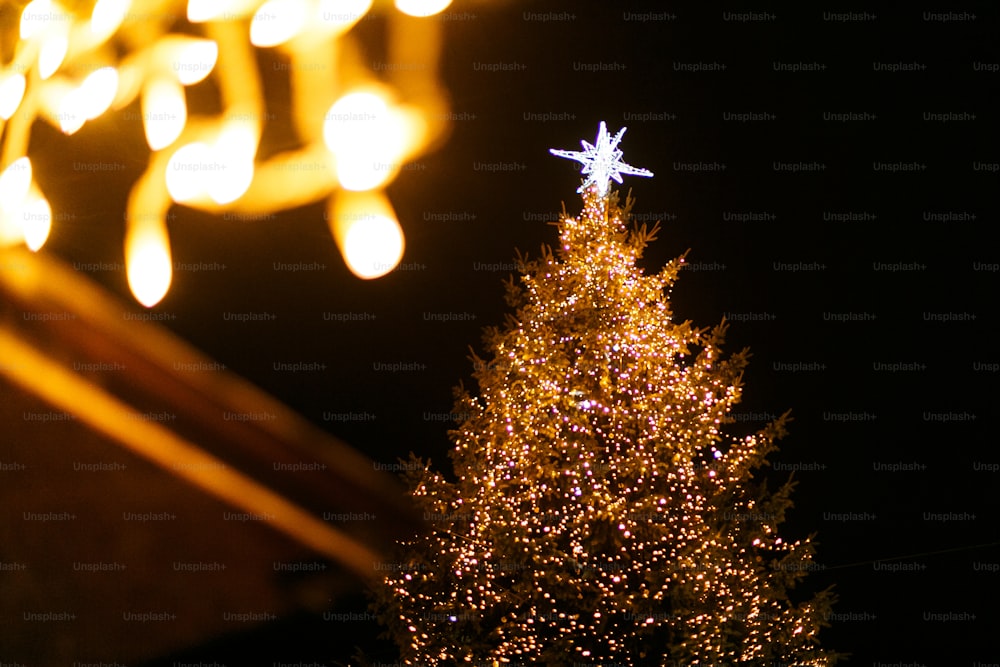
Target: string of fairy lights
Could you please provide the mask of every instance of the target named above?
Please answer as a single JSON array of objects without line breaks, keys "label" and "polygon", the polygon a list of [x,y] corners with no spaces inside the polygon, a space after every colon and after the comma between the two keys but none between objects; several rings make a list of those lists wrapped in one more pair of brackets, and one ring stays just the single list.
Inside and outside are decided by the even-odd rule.
[{"label": "string of fairy lights", "polygon": [[[21,244],[38,251],[50,236],[54,215],[40,181],[31,160],[31,128],[38,119],[71,136],[103,114],[118,112],[124,122],[140,122],[151,154],[147,167],[132,187],[125,214],[125,257],[128,282],[136,300],[150,308],[169,291],[173,267],[167,224],[167,209],[176,204],[211,213],[229,212],[249,219],[325,200],[330,229],[349,268],[360,278],[374,278],[390,272],[402,258],[405,238],[384,190],[405,164],[443,138],[448,118],[446,97],[437,78],[442,25],[434,16],[446,9],[452,0],[395,0],[395,7],[374,7],[372,0],[34,0],[20,9],[16,41],[9,60],[0,64],[0,247]],[[255,51],[268,50],[288,75],[291,100],[290,123],[298,141],[294,148],[265,156],[260,149],[264,124],[271,121]],[[375,73],[364,61],[362,47],[351,29],[376,10],[385,10],[388,60],[409,66]],[[193,87],[211,85],[218,90],[218,108],[189,109]]]},{"label": "string of fairy lights", "polygon": [[740,376],[747,355],[720,356],[725,327],[709,331],[674,322],[669,306],[670,288],[683,265],[683,257],[647,276],[635,264],[655,230],[628,230],[629,201],[622,208],[607,184],[619,174],[652,175],[621,162],[617,145],[624,129],[612,138],[602,122],[596,143],[579,152],[556,152],[584,164],[583,211],[577,216],[561,216],[558,248],[525,265],[511,325],[486,333],[491,362],[477,365],[478,395],[462,394],[454,411],[468,416],[452,434],[456,484],[428,470],[413,490],[438,527],[403,568],[385,577],[393,599],[385,620],[405,639],[404,664],[615,664],[759,664],[780,657],[796,665],[827,665],[829,660],[814,647],[823,618],[824,599],[792,606],[781,595],[807,572],[813,550],[808,540],[786,542],[776,533],[788,501],[784,494],[760,495],[750,480],[782,431],[780,423],[741,439],[721,432],[740,396]]}]

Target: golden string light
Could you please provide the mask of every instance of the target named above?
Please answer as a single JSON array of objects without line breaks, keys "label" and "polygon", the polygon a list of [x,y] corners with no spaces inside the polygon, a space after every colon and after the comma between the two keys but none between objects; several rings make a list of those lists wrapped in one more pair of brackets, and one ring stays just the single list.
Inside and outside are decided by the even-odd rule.
[{"label": "golden string light", "polygon": [[[29,141],[32,126],[39,118],[69,136],[104,114],[136,106],[151,158],[131,190],[126,210],[125,257],[128,282],[136,300],[150,308],[169,291],[172,267],[166,212],[175,204],[207,212],[261,215],[327,200],[331,231],[349,268],[360,278],[374,278],[390,272],[401,260],[405,244],[401,227],[384,190],[406,163],[444,138],[447,114],[447,99],[437,78],[442,24],[431,17],[447,8],[451,0],[396,0],[396,7],[374,7],[371,0],[34,0],[21,9],[12,59],[0,65],[0,247],[24,243],[33,250],[43,247],[54,216],[32,170]],[[269,155],[260,149],[265,123],[273,121],[264,96],[264,82],[255,51],[270,50],[276,67],[288,72],[291,102],[289,122],[298,140],[295,146]],[[362,50],[351,29],[375,11],[386,13],[389,57],[409,65],[381,77],[360,62]],[[217,108],[190,108],[192,89],[208,81],[219,92]]]}]

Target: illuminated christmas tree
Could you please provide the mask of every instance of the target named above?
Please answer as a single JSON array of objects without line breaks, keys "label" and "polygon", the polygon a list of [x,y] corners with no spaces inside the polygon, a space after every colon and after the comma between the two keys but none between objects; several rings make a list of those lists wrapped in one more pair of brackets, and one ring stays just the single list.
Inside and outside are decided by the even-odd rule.
[{"label": "illuminated christmas tree", "polygon": [[582,213],[559,219],[559,247],[529,262],[522,258],[523,276],[509,283],[508,301],[515,311],[504,327],[486,330],[486,358],[474,358],[478,396],[459,389],[455,410],[463,419],[452,435],[454,483],[419,461],[409,479],[412,493],[432,525],[432,533],[403,545],[401,558],[376,593],[375,607],[399,646],[404,664],[663,665],[831,665],[836,658],[816,643],[834,597],[828,590],[796,603],[788,593],[812,566],[812,538],[787,543],[776,532],[790,503],[791,480],[771,494],[756,473],[784,431],[784,417],[755,434],[740,438],[723,433],[732,407],[739,402],[747,352],[722,356],[724,324],[707,331],[673,319],[668,294],[685,260],[677,258],[655,275],[646,275],[636,262],[658,229],[629,225],[630,198],[623,206],[608,184],[623,174],[653,175],[621,162],[620,133],[611,138],[602,122],[596,144],[578,152],[552,151],[583,163]]}]

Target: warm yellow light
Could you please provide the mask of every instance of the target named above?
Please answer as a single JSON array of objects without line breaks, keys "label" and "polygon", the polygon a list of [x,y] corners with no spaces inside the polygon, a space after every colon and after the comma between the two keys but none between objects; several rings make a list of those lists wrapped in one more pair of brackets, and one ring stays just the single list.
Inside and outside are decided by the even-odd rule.
[{"label": "warm yellow light", "polygon": [[442,11],[450,5],[453,0],[395,0],[396,7],[402,12],[409,15],[417,17],[425,17],[434,15]]},{"label": "warm yellow light", "polygon": [[259,47],[269,47],[281,44],[298,34],[306,23],[308,4],[303,0],[269,0],[259,8],[253,18],[250,28],[250,42]]},{"label": "warm yellow light", "polygon": [[30,196],[21,208],[21,223],[24,240],[29,249],[35,252],[43,246],[49,235],[51,229],[52,215],[51,209],[46,199],[37,189],[33,189]]},{"label": "warm yellow light", "polygon": [[116,95],[118,87],[118,74],[115,68],[110,66],[97,69],[85,78],[79,88],[76,97],[82,113],[86,119],[91,120],[103,114],[110,106]]},{"label": "warm yellow light", "polygon": [[256,3],[251,0],[189,0],[187,7],[187,15],[189,22],[198,23],[216,20],[232,20],[240,18],[251,10]]},{"label": "warm yellow light", "polygon": [[10,164],[0,175],[0,207],[11,211],[19,209],[25,200],[30,189],[32,178],[32,166],[28,157],[22,157]]},{"label": "warm yellow light", "polygon": [[371,8],[374,0],[319,0],[316,13],[318,25],[335,32],[345,32],[364,16]]},{"label": "warm yellow light", "polygon": [[22,11],[20,22],[20,35],[21,39],[27,40],[51,30],[61,22],[69,21],[69,17],[61,7],[49,0],[34,0],[26,5]]},{"label": "warm yellow light", "polygon": [[373,92],[353,92],[339,99],[325,115],[323,131],[325,143],[336,159],[337,178],[344,189],[356,191],[371,190],[390,180],[400,169],[399,163],[406,146],[405,125],[399,113],[389,107],[384,98]]},{"label": "warm yellow light", "polygon": [[68,135],[72,135],[82,127],[86,120],[85,115],[81,112],[82,100],[81,91],[77,88],[60,88],[53,89],[53,97],[59,100],[57,107],[56,117],[63,132]]},{"label": "warm yellow light", "polygon": [[238,122],[232,122],[222,132],[211,148],[212,159],[210,163],[214,168],[207,172],[206,190],[210,198],[218,204],[226,204],[234,201],[243,195],[252,182],[254,171],[254,157],[256,150],[256,139],[251,129]]},{"label": "warm yellow light", "polygon": [[8,215],[4,209],[0,207],[0,248],[17,245],[24,241],[23,229],[14,216]]},{"label": "warm yellow light", "polygon": [[180,83],[184,85],[191,85],[199,82],[208,76],[216,64],[218,56],[218,46],[214,41],[206,39],[186,38],[170,44],[169,55],[169,65]]},{"label": "warm yellow light", "polygon": [[126,234],[126,269],[128,282],[131,290],[138,302],[147,307],[151,307],[158,303],[168,291],[172,277],[171,255],[164,221],[150,217],[131,221]]},{"label": "warm yellow light", "polygon": [[179,83],[164,77],[149,81],[142,90],[141,105],[143,124],[148,145],[154,151],[162,149],[172,144],[180,135],[186,123],[187,112],[184,88]]},{"label": "warm yellow light", "polygon": [[166,172],[166,185],[168,192],[174,201],[180,203],[194,199],[205,192],[205,175],[211,166],[211,152],[209,146],[202,142],[196,142],[180,147],[169,159]]},{"label": "warm yellow light", "polygon": [[376,278],[393,271],[403,257],[405,243],[402,231],[391,205],[383,193],[359,193],[345,192],[335,198],[330,217],[331,229],[349,269],[357,276],[364,279]]},{"label": "warm yellow light", "polygon": [[124,20],[130,7],[130,0],[98,0],[92,11],[90,25],[91,31],[98,40],[104,40],[115,32]]},{"label": "warm yellow light", "polygon": [[16,72],[11,72],[6,74],[0,75],[0,118],[7,120],[12,117],[20,104],[24,94],[26,83],[25,77],[21,74]]},{"label": "warm yellow light", "polygon": [[47,79],[58,70],[66,55],[68,47],[68,36],[63,32],[59,31],[55,31],[45,37],[40,50],[38,58],[38,70],[40,78],[43,80]]},{"label": "warm yellow light", "polygon": [[24,233],[22,221],[19,216],[31,186],[32,172],[30,161],[26,156],[10,164],[0,175],[0,247],[17,244],[24,240]]}]

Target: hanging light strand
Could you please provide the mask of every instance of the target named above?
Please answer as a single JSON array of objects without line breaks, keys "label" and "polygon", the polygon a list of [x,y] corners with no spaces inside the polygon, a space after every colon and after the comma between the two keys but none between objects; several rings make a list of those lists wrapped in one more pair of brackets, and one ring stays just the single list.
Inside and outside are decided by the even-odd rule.
[{"label": "hanging light strand", "polygon": [[[0,205],[0,247],[24,243],[34,251],[42,246],[52,225],[52,211],[31,169],[29,140],[34,121],[42,120],[69,136],[101,116],[137,104],[141,112],[124,122],[141,122],[151,157],[133,188],[126,213],[126,270],[135,299],[151,308],[169,291],[171,264],[166,214],[174,203],[214,214],[231,212],[258,217],[326,200],[333,234],[349,268],[361,278],[375,278],[392,270],[401,259],[404,245],[401,228],[384,191],[405,164],[444,138],[447,101],[437,77],[442,22],[430,17],[446,8],[451,0],[399,0],[396,8],[386,8],[389,57],[406,58],[405,78],[388,67],[385,75],[360,65],[362,51],[351,29],[373,12],[373,0],[98,0],[68,9],[55,0],[33,0],[22,9],[13,59],[0,65],[0,186],[7,194]],[[288,72],[294,147],[266,156],[259,150],[266,123],[270,121],[256,50],[271,50],[275,66]],[[220,95],[217,110],[190,109],[190,88],[210,78]]]}]

